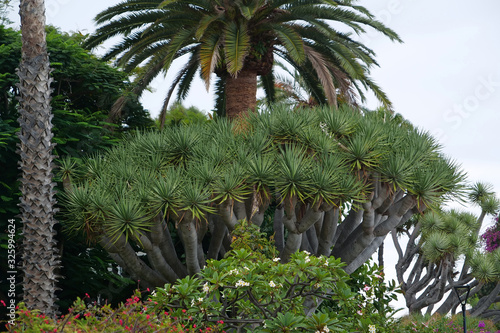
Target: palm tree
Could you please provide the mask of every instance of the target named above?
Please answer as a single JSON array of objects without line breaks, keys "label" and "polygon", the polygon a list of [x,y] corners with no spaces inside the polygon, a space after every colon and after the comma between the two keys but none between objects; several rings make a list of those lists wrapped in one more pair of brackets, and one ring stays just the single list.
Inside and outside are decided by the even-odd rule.
[{"label": "palm tree", "polygon": [[[274,88],[273,77],[273,67],[276,56],[293,67],[301,74],[316,99],[336,104],[338,92],[348,101],[353,101],[357,94],[364,100],[364,89],[372,90],[379,100],[387,107],[392,105],[385,94],[369,76],[370,68],[377,64],[372,50],[352,38],[351,32],[358,34],[364,33],[367,27],[375,29],[395,41],[400,41],[397,34],[377,20],[364,7],[355,5],[353,0],[324,1],[314,0],[241,0],[237,1],[217,0],[127,0],[96,15],[96,22],[101,25],[94,34],[87,39],[86,46],[92,48],[116,36],[124,37],[103,56],[107,60],[117,58],[116,63],[137,76],[136,85],[132,93],[140,94],[159,73],[169,71],[173,61],[185,55],[189,57],[185,65],[176,76],[165,100],[167,104],[174,89],[178,86],[178,97],[185,97],[198,68],[208,89],[213,72],[217,75],[218,105],[230,119],[256,107],[257,76],[261,77],[269,101],[273,101]],[[113,112],[119,113],[125,97],[116,102]],[[350,32],[342,32],[336,29],[340,25],[347,27]]]},{"label": "palm tree", "polygon": [[20,128],[19,137],[20,169],[22,170],[20,207],[23,226],[23,239],[24,301],[28,307],[38,309],[50,316],[54,315],[56,310],[55,295],[57,276],[55,271],[59,265],[58,257],[55,251],[55,213],[54,184],[52,180],[53,157],[52,150],[54,146],[51,141],[53,136],[51,121],[52,117],[50,105],[51,84],[49,61],[46,45],[45,20],[45,9],[43,0],[20,0],[20,10],[22,37],[22,59],[18,70],[19,82],[18,86],[20,94],[19,105],[19,122]]}]

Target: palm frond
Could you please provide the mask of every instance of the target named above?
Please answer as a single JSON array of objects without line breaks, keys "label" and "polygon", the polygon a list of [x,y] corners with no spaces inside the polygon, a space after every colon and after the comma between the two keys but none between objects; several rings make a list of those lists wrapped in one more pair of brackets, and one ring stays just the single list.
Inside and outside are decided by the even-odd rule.
[{"label": "palm frond", "polygon": [[227,70],[232,76],[237,77],[238,72],[243,68],[245,58],[247,55],[250,48],[250,37],[248,34],[246,26],[242,24],[238,24],[234,22],[229,23],[224,30],[225,40],[224,38],[225,60],[227,64]]}]

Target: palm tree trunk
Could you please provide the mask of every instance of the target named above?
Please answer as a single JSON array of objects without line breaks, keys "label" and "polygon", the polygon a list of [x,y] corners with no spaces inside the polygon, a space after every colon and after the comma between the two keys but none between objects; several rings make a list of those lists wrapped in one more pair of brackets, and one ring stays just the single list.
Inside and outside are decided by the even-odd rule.
[{"label": "palm tree trunk", "polygon": [[254,111],[256,107],[257,77],[257,73],[254,71],[243,69],[236,78],[234,77],[228,76],[226,80],[226,116],[231,120],[246,114],[249,110]]},{"label": "palm tree trunk", "polygon": [[55,296],[57,277],[56,271],[59,267],[59,256],[57,256],[54,226],[57,222],[54,217],[55,211],[54,184],[52,180],[53,159],[52,150],[54,145],[51,141],[53,136],[51,121],[52,117],[50,105],[51,83],[49,61],[46,45],[44,0],[21,0],[20,7],[22,38],[22,59],[18,70],[20,98],[19,103],[19,120],[20,130],[18,134],[20,141],[18,152],[21,158],[19,164],[22,172],[21,187],[22,196],[20,200],[21,216],[23,224],[23,238],[24,301],[29,309],[38,309],[49,316],[54,316],[57,309]]}]

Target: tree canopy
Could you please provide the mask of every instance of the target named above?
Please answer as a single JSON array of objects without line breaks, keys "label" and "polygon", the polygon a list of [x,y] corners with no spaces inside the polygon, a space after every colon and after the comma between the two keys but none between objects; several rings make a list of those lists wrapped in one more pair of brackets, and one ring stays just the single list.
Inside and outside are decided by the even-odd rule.
[{"label": "tree canopy", "polygon": [[[231,123],[220,120],[198,125],[176,127],[166,131],[137,134],[106,154],[95,155],[85,160],[80,173],[85,177],[73,179],[73,186],[66,192],[65,207],[68,216],[66,228],[78,232],[84,232],[100,244],[136,279],[147,285],[160,285],[186,275],[198,273],[206,258],[217,258],[226,252],[231,241],[229,234],[239,220],[246,219],[259,226],[271,228],[282,260],[286,262],[295,251],[302,249],[316,255],[332,255],[347,263],[346,272],[352,272],[370,258],[388,233],[416,213],[428,209],[461,192],[464,175],[454,163],[440,153],[438,144],[426,133],[393,119],[390,114],[369,113],[362,115],[346,107],[336,110],[328,108],[291,110],[287,107],[275,106],[271,112],[260,115],[254,114],[248,120]],[[137,256],[139,249],[146,257]]]},{"label": "tree canopy", "polygon": [[[89,153],[97,152],[118,142],[125,133],[132,130],[155,126],[148,113],[136,100],[130,99],[124,110],[123,117],[114,124],[105,123],[111,105],[123,92],[129,84],[125,75],[83,49],[79,44],[82,36],[65,34],[52,27],[47,27],[47,45],[52,67],[52,107],[54,131],[55,153],[60,157],[80,158]],[[19,141],[15,133],[20,130],[17,121],[18,94],[16,70],[21,58],[21,34],[17,30],[0,26],[0,119],[0,197],[0,230],[5,230],[8,219],[15,218],[19,232],[22,226],[16,217],[19,213],[19,170],[17,165],[19,157],[16,153],[16,145]],[[59,272],[64,275],[79,270],[83,283],[74,284],[75,280],[61,279],[60,285],[64,290],[59,297],[73,299],[84,292],[95,293],[106,289],[112,276],[116,284],[125,283],[108,271],[110,264],[107,254],[98,249],[88,250],[84,240],[80,237],[69,240],[64,237],[58,236],[59,248],[63,250],[62,260],[65,267]],[[0,251],[0,276],[7,276],[7,251]],[[1,284],[0,295],[7,292],[8,285]],[[0,234],[2,245],[6,244],[6,234]],[[72,302],[66,299],[61,304],[68,305]],[[107,129],[105,125],[113,126],[114,132]],[[111,301],[111,296],[107,292],[106,297]]]},{"label": "tree canopy", "polygon": [[[86,40],[86,45],[91,48],[119,35],[122,39],[104,55],[104,60],[116,59],[116,64],[137,75],[133,92],[139,95],[158,74],[170,71],[173,62],[183,56],[186,61],[185,66],[178,72],[165,99],[167,104],[174,88],[178,86],[178,97],[184,98],[198,69],[208,88],[213,73],[217,75],[218,112],[231,118],[256,107],[257,76],[261,77],[269,102],[274,100],[273,68],[276,56],[303,74],[305,84],[317,100],[336,105],[338,93],[347,101],[354,103],[358,96],[364,99],[364,89],[370,90],[387,108],[391,105],[386,95],[370,77],[370,69],[377,64],[373,51],[352,37],[352,33],[362,34],[368,29],[374,29],[394,41],[400,41],[398,35],[379,21],[365,8],[350,1],[298,1],[267,0],[233,1],[203,0],[149,1],[127,0],[109,8],[97,15],[95,21],[101,26]],[[122,99],[114,106],[118,114]]]}]

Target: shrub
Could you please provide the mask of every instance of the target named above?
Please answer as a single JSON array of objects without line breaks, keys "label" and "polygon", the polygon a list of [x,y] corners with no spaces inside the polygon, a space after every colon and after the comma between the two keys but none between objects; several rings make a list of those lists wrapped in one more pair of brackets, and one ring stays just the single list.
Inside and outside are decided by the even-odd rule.
[{"label": "shrub", "polygon": [[22,302],[18,305],[16,313],[17,315],[14,325],[6,325],[7,332],[15,333],[20,332],[66,332],[70,333],[79,332],[139,332],[143,333],[154,332],[175,332],[179,333],[190,332],[221,332],[220,324],[206,326],[202,331],[188,320],[184,321],[170,315],[166,312],[156,313],[148,310],[148,304],[140,300],[141,292],[137,291],[134,295],[115,309],[108,305],[100,307],[93,305],[87,306],[84,299],[78,298],[70,309],[69,313],[56,319],[49,318],[37,310],[28,310]]},{"label": "shrub", "polygon": [[[392,296],[382,296],[379,302],[375,300],[379,288],[384,285],[377,277],[368,278],[371,282],[377,280],[370,289],[365,287],[364,293],[356,293],[356,284],[349,285],[350,278],[342,268],[344,264],[332,257],[315,257],[304,251],[293,254],[289,262],[282,264],[274,246],[258,228],[244,221],[233,232],[233,248],[222,261],[208,261],[206,266],[197,277],[185,277],[174,284],[166,284],[164,288],[158,288],[152,298],[156,311],[167,310],[177,317],[191,320],[199,326],[209,323],[215,324],[223,321],[225,329],[237,329],[253,332],[281,332],[298,331],[311,332],[346,331],[369,328],[375,322],[380,325],[387,322],[387,317],[388,303]],[[327,300],[328,304],[318,307],[322,300]],[[374,274],[374,271],[367,270],[363,273]],[[382,288],[382,293],[391,291]],[[377,320],[369,320],[372,316]]]}]

